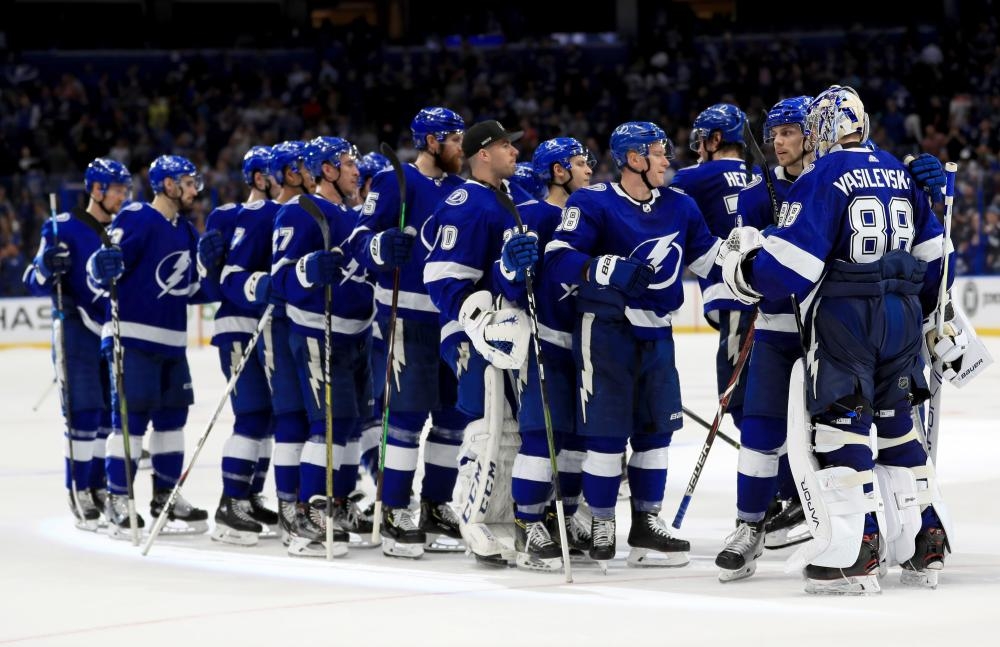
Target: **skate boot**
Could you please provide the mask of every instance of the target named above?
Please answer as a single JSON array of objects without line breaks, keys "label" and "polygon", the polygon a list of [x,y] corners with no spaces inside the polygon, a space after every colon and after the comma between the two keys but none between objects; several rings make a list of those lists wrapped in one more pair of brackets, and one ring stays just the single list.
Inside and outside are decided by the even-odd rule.
[{"label": "skate boot", "polygon": [[933,588],[937,587],[939,574],[943,567],[946,548],[950,550],[945,532],[940,528],[933,527],[920,530],[915,539],[915,551],[913,556],[902,564],[901,584]]},{"label": "skate boot", "polygon": [[[168,520],[162,529],[162,533],[168,535],[178,535],[201,534],[208,532],[208,511],[192,506],[179,492],[172,508],[168,513]],[[153,498],[150,504],[150,512],[153,519],[158,518],[169,499],[172,491],[168,489],[156,490],[154,484],[154,491]]]},{"label": "skate boot", "polygon": [[719,581],[726,582],[748,578],[753,575],[756,570],[756,562],[763,552],[765,539],[763,530],[765,526],[764,521],[750,522],[737,519],[737,528],[726,539],[726,545],[716,558],[714,563],[720,568]]},{"label": "skate boot", "polygon": [[517,552],[516,566],[523,569],[549,572],[562,569],[561,547],[551,537],[545,523],[541,521],[527,521],[520,519],[515,519],[515,548]]},{"label": "skate boot", "polygon": [[805,516],[801,503],[797,500],[778,502],[778,507],[773,515],[769,514],[764,526],[764,547],[768,549],[778,549],[788,547],[805,542],[812,537],[805,521]]},{"label": "skate boot", "polygon": [[591,531],[592,541],[588,553],[590,558],[596,562],[603,573],[607,575],[607,562],[615,558],[616,550],[616,523],[615,518],[601,519],[594,517],[591,523]]},{"label": "skate boot", "polygon": [[[583,557],[590,548],[592,541],[590,526],[583,521],[578,514],[565,516],[566,533],[569,546],[569,553],[572,559],[576,557]],[[558,526],[558,516],[556,512],[547,512],[545,523],[550,536],[554,542],[561,545],[561,537]]]},{"label": "skate boot", "polygon": [[857,595],[876,594],[881,592],[878,580],[879,556],[879,537],[877,533],[864,535],[858,558],[852,566],[842,568],[808,565],[803,569],[806,580],[805,589],[806,593],[842,595]]},{"label": "skate boot", "polygon": [[631,547],[627,562],[630,566],[653,567],[677,567],[686,565],[689,561],[688,553],[690,546],[688,541],[675,538],[671,536],[664,521],[658,515],[658,511],[639,511],[632,505],[632,521],[627,542]]},{"label": "skate boot", "polygon": [[[326,557],[326,497],[322,495],[316,495],[311,497],[308,503],[296,503],[296,511],[295,524],[291,533],[287,551],[290,556],[313,557]],[[334,526],[333,535],[332,555],[336,557],[346,555],[348,551],[349,537],[348,533]]]},{"label": "skate boot", "polygon": [[465,548],[459,528],[459,521],[457,516],[449,503],[436,503],[422,498],[420,509],[420,528],[425,534],[425,550],[429,552],[464,552]]},{"label": "skate boot", "polygon": [[[76,521],[75,525],[79,529],[92,532],[96,532],[98,528],[100,517],[100,511],[96,506],[89,489],[82,489],[77,491],[76,501],[74,499],[73,490],[68,490],[68,498],[71,511]],[[79,510],[76,503],[79,502]],[[83,517],[80,516],[82,510]]]},{"label": "skate boot", "polygon": [[106,484],[102,487],[93,487],[89,489],[92,500],[97,508],[102,514],[106,507],[108,494],[107,493]]},{"label": "skate boot", "polygon": [[223,494],[214,517],[216,524],[210,539],[224,543],[241,546],[252,546],[257,544],[263,526],[253,519],[250,500],[230,497]]},{"label": "skate boot", "polygon": [[295,526],[296,512],[296,502],[278,500],[278,529],[283,545],[287,547],[290,542],[293,530]]},{"label": "skate boot", "polygon": [[334,499],[333,518],[334,522],[337,526],[351,535],[350,540],[352,546],[370,548],[376,545],[372,543],[371,538],[373,528],[372,517],[364,515],[354,500],[348,497],[339,497]]},{"label": "skate boot", "polygon": [[279,522],[278,513],[268,508],[266,498],[262,493],[250,494],[249,500],[251,509],[250,512],[252,518],[259,523],[265,526],[277,526]]},{"label": "skate boot", "polygon": [[[109,536],[116,539],[131,540],[131,532],[128,509],[128,495],[109,494],[106,499],[105,515],[108,524],[107,531]],[[137,512],[136,517],[137,526],[141,536],[144,525],[144,519]]]},{"label": "skate boot", "polygon": [[426,538],[426,533],[415,525],[412,512],[407,508],[391,508],[385,507],[383,511],[383,517],[380,529],[382,552],[387,556],[417,559],[423,555]]}]

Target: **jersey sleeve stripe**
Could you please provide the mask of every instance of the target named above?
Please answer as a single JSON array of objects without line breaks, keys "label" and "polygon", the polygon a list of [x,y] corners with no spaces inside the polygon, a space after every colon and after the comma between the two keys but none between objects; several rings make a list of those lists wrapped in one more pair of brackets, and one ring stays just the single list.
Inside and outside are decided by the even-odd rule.
[{"label": "jersey sleeve stripe", "polygon": [[477,268],[447,261],[428,262],[424,269],[424,282],[429,283],[447,278],[461,280],[467,280],[478,281],[483,275],[483,271]]},{"label": "jersey sleeve stripe", "polygon": [[774,236],[765,239],[763,249],[773,257],[783,266],[793,271],[809,281],[815,283],[821,278],[825,265],[823,261],[808,252],[785,240]]}]

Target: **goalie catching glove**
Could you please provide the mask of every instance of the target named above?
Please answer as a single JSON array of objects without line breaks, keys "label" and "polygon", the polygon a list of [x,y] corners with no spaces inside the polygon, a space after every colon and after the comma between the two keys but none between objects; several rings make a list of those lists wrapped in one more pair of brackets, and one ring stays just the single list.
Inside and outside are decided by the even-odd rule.
[{"label": "goalie catching glove", "polygon": [[724,283],[739,302],[749,305],[757,303],[762,295],[753,288],[745,277],[743,267],[744,261],[752,261],[754,255],[763,245],[763,237],[758,229],[747,226],[734,228],[729,236],[722,244],[716,262],[722,266],[722,277]]},{"label": "goalie catching glove", "polygon": [[469,337],[477,351],[491,364],[500,369],[519,369],[527,357],[530,340],[530,328],[525,310],[505,304],[498,309],[494,307],[492,295],[487,291],[483,290],[472,293],[465,299],[459,313],[459,322]]}]

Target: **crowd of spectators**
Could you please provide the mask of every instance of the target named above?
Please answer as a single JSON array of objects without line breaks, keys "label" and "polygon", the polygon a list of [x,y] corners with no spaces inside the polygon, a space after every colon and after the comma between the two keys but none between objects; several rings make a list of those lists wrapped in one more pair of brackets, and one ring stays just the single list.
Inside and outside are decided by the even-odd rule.
[{"label": "crowd of spectators", "polygon": [[172,153],[188,156],[202,169],[207,188],[191,216],[200,225],[213,206],[245,195],[238,164],[249,146],[330,134],[350,138],[364,154],[384,140],[398,147],[403,160],[413,155],[407,126],[414,112],[425,105],[445,105],[460,112],[469,123],[489,117],[527,133],[518,148],[527,160],[538,142],[560,134],[582,139],[601,160],[594,179],[612,178],[613,168],[606,150],[610,132],[620,121],[643,119],[660,123],[676,143],[676,168],[695,162],[687,147],[690,124],[701,109],[720,101],[736,102],[749,114],[759,138],[762,112],[782,97],[816,93],[834,82],[857,87],[871,116],[873,141],[900,156],[922,150],[960,164],[953,228],[961,273],[1000,273],[1000,48],[995,21],[984,20],[978,30],[963,32],[912,27],[866,31],[858,27],[821,32],[702,35],[664,20],[646,26],[647,38],[637,43],[567,43],[553,39],[531,39],[478,48],[467,41],[453,48],[434,40],[420,47],[388,44],[372,28],[353,25],[322,45],[299,50],[192,52],[101,52],[99,56],[11,55],[2,68],[0,103],[0,295],[20,294],[20,274],[34,253],[41,224],[48,215],[47,193],[58,191],[62,209],[82,200],[82,171],[95,156],[109,156],[126,164],[135,175],[135,199],[150,199],[145,170],[157,154]]}]

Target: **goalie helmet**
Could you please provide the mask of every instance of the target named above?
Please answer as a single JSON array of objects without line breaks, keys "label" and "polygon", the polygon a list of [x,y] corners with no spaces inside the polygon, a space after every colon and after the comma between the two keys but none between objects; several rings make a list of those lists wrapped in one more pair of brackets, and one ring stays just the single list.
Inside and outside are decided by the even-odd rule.
[{"label": "goalie helmet", "polygon": [[656,143],[661,143],[664,147],[667,158],[672,159],[674,150],[673,144],[660,127],[651,122],[634,121],[621,124],[613,132],[610,139],[610,145],[612,156],[619,169],[627,165],[627,155],[629,151],[635,151],[644,157],[648,156],[650,146]]},{"label": "goalie helmet", "polygon": [[733,104],[721,103],[710,106],[698,115],[693,124],[690,139],[690,147],[692,151],[697,152],[702,141],[706,140],[714,132],[718,130],[721,134],[722,144],[737,144],[745,147],[745,142],[743,133],[746,116],[742,110]]},{"label": "goalie helmet", "polygon": [[568,171],[571,170],[571,158],[580,155],[586,156],[588,165],[593,169],[596,164],[596,159],[577,139],[568,137],[558,137],[541,142],[536,149],[533,155],[531,164],[535,175],[542,182],[549,185],[553,180],[552,166],[558,164]]},{"label": "goalie helmet", "polygon": [[131,191],[132,182],[131,174],[123,164],[115,160],[106,158],[97,158],[90,163],[85,172],[84,181],[86,192],[90,194],[95,183],[100,183],[103,191],[106,191],[110,184],[123,184]]},{"label": "goalie helmet", "polygon": [[546,188],[541,179],[537,176],[531,163],[527,162],[520,162],[516,166],[514,175],[509,178],[509,182],[520,188],[533,198],[540,201],[544,199],[547,194]]},{"label": "goalie helmet", "polygon": [[458,132],[464,132],[466,127],[463,118],[457,113],[444,107],[431,107],[420,110],[411,122],[411,129],[414,146],[417,150],[426,150],[426,135],[432,135],[441,143],[448,135]]},{"label": "goalie helmet", "polygon": [[306,143],[304,154],[305,167],[313,177],[318,179],[322,177],[322,163],[328,163],[339,169],[341,165],[341,155],[346,154],[351,158],[356,160],[359,156],[356,147],[346,140],[338,137],[320,136]]},{"label": "goalie helmet", "polygon": [[771,134],[771,129],[782,125],[795,124],[799,125],[804,134],[806,130],[806,116],[813,97],[809,96],[800,96],[783,99],[776,103],[768,112],[764,122],[763,131],[763,143],[771,143],[774,138]]},{"label": "goalie helmet", "polygon": [[857,92],[852,87],[833,85],[816,97],[809,106],[806,123],[806,149],[814,151],[817,159],[824,155],[844,137],[857,133],[862,141],[867,140],[869,136],[869,121],[862,102]]},{"label": "goalie helmet", "polygon": [[381,171],[390,168],[391,165],[388,158],[381,154],[374,152],[370,152],[363,156],[358,162],[359,176],[359,187],[363,186],[366,181]]},{"label": "goalie helmet", "polygon": [[190,176],[195,180],[197,192],[204,188],[203,180],[194,164],[187,158],[175,155],[163,155],[156,158],[150,166],[148,175],[151,187],[154,193],[164,193],[164,180],[170,178],[177,182],[184,176]]},{"label": "goalie helmet", "polygon": [[254,173],[260,172],[268,176],[271,155],[269,146],[254,146],[244,155],[242,163],[242,172],[246,184],[252,187],[254,183],[253,180]]},{"label": "goalie helmet", "polygon": [[272,147],[269,168],[269,173],[279,186],[284,186],[284,170],[289,167],[295,173],[299,173],[305,156],[305,142],[290,140],[278,144]]}]

